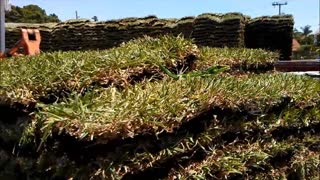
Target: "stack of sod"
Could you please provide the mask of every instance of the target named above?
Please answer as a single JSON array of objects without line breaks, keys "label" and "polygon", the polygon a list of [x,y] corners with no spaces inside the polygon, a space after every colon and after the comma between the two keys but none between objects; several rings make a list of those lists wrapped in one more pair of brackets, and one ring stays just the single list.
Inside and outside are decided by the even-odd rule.
[{"label": "stack of sod", "polygon": [[131,41],[116,48],[103,51],[71,52],[61,52],[49,53],[34,57],[23,57],[8,59],[0,62],[1,72],[0,90],[1,98],[1,102],[19,102],[28,106],[29,103],[35,101],[52,102],[74,91],[79,92],[83,92],[95,85],[107,87],[111,85],[122,87],[147,79],[160,79],[164,73],[160,70],[159,65],[164,65],[175,73],[179,73],[191,70],[195,68],[199,70],[205,70],[213,66],[220,65],[229,65],[232,70],[258,70],[271,65],[269,71],[273,68],[272,64],[277,58],[276,53],[268,52],[261,50],[203,48],[199,50],[191,41],[180,37],[166,36],[158,38],[150,38],[148,37]]},{"label": "stack of sod", "polygon": [[115,85],[120,87],[137,82],[142,81],[146,78],[150,79],[163,77],[159,65],[163,65],[173,70],[181,71],[190,70],[195,60],[198,50],[196,46],[190,41],[179,37],[177,38],[170,36],[163,36],[158,38],[152,38],[148,37],[134,40],[115,48],[103,51],[71,52],[59,52],[43,54],[39,56],[29,57],[23,57],[8,59],[0,62],[0,66],[1,70],[0,93],[1,102],[5,103],[12,102],[10,103],[18,102],[26,105],[37,100],[47,101],[51,102],[64,95],[74,91],[79,92],[84,92],[89,88],[96,85],[105,86]]},{"label": "stack of sod", "polygon": [[69,21],[62,23],[58,24],[54,29],[52,33],[54,43],[58,45],[58,48],[55,50],[86,50],[105,49],[117,46],[122,43],[130,40],[136,38],[142,37],[145,35],[151,36],[155,36],[168,34],[173,30],[170,24],[174,24],[175,20],[169,20],[159,19],[154,16],[150,16],[143,18],[129,18],[118,20],[94,23],[96,22],[89,22],[88,20],[76,21]]},{"label": "stack of sod", "polygon": [[[256,177],[260,166],[265,169],[261,174],[269,174],[274,171],[279,171],[283,167],[290,167],[291,158],[299,158],[298,154],[304,153],[304,149],[294,147],[294,154],[290,155],[288,164],[278,167],[279,162],[273,153],[273,148],[278,149],[279,144],[282,140],[290,146],[294,144],[298,146],[299,142],[309,148],[310,152],[306,154],[306,158],[313,152],[319,154],[319,149],[314,148],[318,141],[320,117],[319,109],[320,105],[319,96],[320,85],[316,80],[290,75],[272,74],[274,75],[253,75],[237,77],[230,76],[183,79],[177,81],[169,79],[158,82],[148,82],[139,84],[120,91],[112,87],[101,91],[97,89],[81,97],[77,95],[62,103],[41,106],[41,110],[37,112],[34,121],[28,130],[32,134],[25,134],[27,139],[28,135],[42,139],[39,143],[40,151],[54,145],[65,150],[66,155],[48,163],[53,173],[66,166],[58,163],[63,158],[80,163],[81,167],[89,168],[87,176],[132,178],[143,177],[154,178],[177,177],[186,176],[189,172],[193,177],[201,176],[232,177],[234,173]],[[76,168],[61,176],[81,176]],[[298,141],[290,140],[291,136],[297,138],[305,138]],[[185,172],[179,168],[187,168],[195,171]],[[193,166],[205,169],[198,172]],[[54,140],[58,144],[50,144]],[[97,168],[91,169],[95,164]]]},{"label": "stack of sod", "polygon": [[195,17],[186,17],[179,19],[176,23],[176,25],[174,29],[174,34],[178,35],[181,34],[186,38],[191,38],[191,35],[193,31],[194,25],[193,27],[194,23]]},{"label": "stack of sod", "polygon": [[[173,73],[182,73],[188,71],[202,71],[217,65],[228,65],[233,70],[258,70],[276,61],[276,53],[259,50],[231,48],[198,48],[190,41],[179,37],[163,36],[165,37],[137,39],[110,50],[85,52],[51,53],[36,57],[26,57],[19,59],[8,59],[0,62],[1,74],[0,89],[1,98],[15,102],[40,101],[40,96],[45,96],[61,88],[70,95],[54,103],[38,103],[30,114],[17,114],[17,119],[6,119],[7,108],[0,104],[0,150],[1,154],[0,161],[0,179],[7,177],[23,179],[25,176],[33,179],[41,178],[108,179],[130,179],[145,178],[149,179],[180,178],[233,178],[244,177],[257,178],[270,175],[274,172],[283,172],[285,176],[313,176],[318,166],[316,161],[310,160],[319,154],[318,144],[320,113],[319,82],[310,78],[280,74],[238,74],[232,77],[228,73],[217,76],[195,77],[186,76],[177,80],[171,78],[161,71],[160,65],[166,66]],[[279,167],[278,152],[284,152],[290,160]],[[281,141],[289,146],[300,145],[291,149],[282,148]],[[190,65],[190,57],[198,58]],[[300,158],[304,160],[299,164],[293,163]],[[2,101],[3,105],[9,101]]]},{"label": "stack of sod", "polygon": [[221,147],[213,147],[207,151],[209,155],[200,162],[194,162],[171,172],[168,179],[203,179],[201,180],[210,179],[318,179],[319,177],[320,162],[319,149],[317,151],[314,147],[319,145],[318,137],[312,137],[308,136],[303,139],[296,137],[289,139],[284,142],[268,141],[261,139],[255,142],[249,144],[243,141]]},{"label": "stack of sod", "polygon": [[106,28],[102,24],[97,24],[88,20],[82,19],[84,20],[72,20],[61,23],[54,27],[52,34],[52,41],[55,46],[55,51],[62,50],[79,50],[100,49],[104,49],[112,47],[121,43],[124,39],[120,39],[127,37],[119,31],[115,30],[113,36],[116,36],[111,41],[110,38],[101,38],[105,36]]},{"label": "stack of sod", "polygon": [[142,37],[146,35],[153,37],[158,37],[156,36],[162,35],[171,34],[176,20],[174,19],[159,19],[155,16],[148,16],[148,17],[129,20],[124,19],[120,21],[123,25],[127,26],[127,34],[128,32],[130,38],[137,38]]},{"label": "stack of sod", "polygon": [[[39,114],[45,119],[50,119],[51,128],[56,125],[67,129],[70,134],[80,137],[92,137],[96,136],[108,140],[116,138],[121,138],[132,137],[139,134],[158,133],[164,131],[170,132],[182,124],[187,122],[206,112],[216,108],[228,109],[232,112],[258,113],[263,114],[282,103],[289,97],[289,104],[302,108],[318,106],[320,102],[319,94],[320,84],[315,80],[306,79],[293,76],[281,75],[251,75],[251,77],[246,76],[237,78],[236,77],[200,78],[193,78],[177,81],[165,81],[145,83],[139,84],[120,91],[115,88],[109,88],[102,91],[87,93],[83,98],[76,97],[65,103],[61,103],[45,106],[44,111]],[[45,120],[43,124],[49,124]]]},{"label": "stack of sod", "polygon": [[294,21],[292,16],[286,15],[288,16],[283,16],[263,17],[252,19],[246,26],[246,36],[245,34],[246,47],[251,48],[261,48],[268,49],[274,51],[280,51],[281,55],[280,58],[283,60],[290,60],[292,53],[292,47],[293,29]]},{"label": "stack of sod", "polygon": [[241,14],[234,14],[230,13],[230,14],[219,15],[213,14],[203,14],[198,16],[194,21],[194,29],[192,35],[192,37],[198,45],[214,47],[244,47],[244,34],[245,29],[246,17]]},{"label": "stack of sod", "polygon": [[112,48],[132,39],[148,35],[153,37],[166,34],[182,35],[187,38],[194,38],[197,45],[216,47],[237,47],[260,48],[272,50],[280,50],[282,54],[282,59],[289,59],[291,55],[291,50],[293,27],[293,20],[291,16],[269,17],[264,17],[253,19],[250,22],[248,17],[238,13],[216,14],[207,13],[195,17],[186,17],[179,20],[173,19],[160,19],[154,16],[150,16],[143,18],[129,18],[118,20],[112,20],[104,22],[90,22],[90,20],[71,20],[57,24],[45,24],[44,26],[37,24],[17,24],[19,25],[10,24],[7,29],[7,34],[6,38],[8,47],[13,46],[16,41],[20,39],[20,35],[18,27],[40,27],[43,39],[41,46],[42,51],[55,51],[60,50],[64,51],[73,50],[92,50]]}]

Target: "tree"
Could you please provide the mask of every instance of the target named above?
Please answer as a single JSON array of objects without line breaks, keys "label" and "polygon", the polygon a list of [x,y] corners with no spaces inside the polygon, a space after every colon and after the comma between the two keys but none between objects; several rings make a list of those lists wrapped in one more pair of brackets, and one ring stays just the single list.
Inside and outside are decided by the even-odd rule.
[{"label": "tree", "polygon": [[96,23],[98,21],[98,17],[97,16],[93,16],[92,18]]},{"label": "tree", "polygon": [[46,21],[49,22],[60,22],[59,18],[58,17],[54,12],[53,14],[51,14],[47,17]]},{"label": "tree", "polygon": [[302,34],[298,29],[294,28],[293,33],[293,37],[298,40],[300,40],[302,35]]},{"label": "tree", "polygon": [[314,36],[310,34],[312,33],[311,26],[309,25],[307,25],[303,27],[300,27],[301,31],[299,31],[295,28],[293,32],[293,37],[302,45],[312,45],[314,42]]},{"label": "tree", "polygon": [[295,53],[295,57],[300,59],[303,58],[307,59],[312,58],[310,59],[317,57],[314,55],[319,54],[319,49],[315,46],[314,45],[315,35],[310,33],[312,33],[311,27],[310,25],[306,25],[306,26],[300,28],[301,32],[296,29],[295,28],[293,32],[294,34],[294,38],[297,39],[301,46],[299,50],[296,52]]},{"label": "tree", "polygon": [[36,5],[28,5],[23,7],[22,8],[17,6],[12,6],[12,10],[10,12],[6,12],[6,22],[26,23],[40,23],[57,22],[61,22],[56,14],[52,14],[48,15],[46,14],[45,10]]},{"label": "tree", "polygon": [[307,26],[301,27],[300,28],[302,31],[302,35],[306,37],[310,34],[312,33],[311,26],[309,25],[305,25]]}]

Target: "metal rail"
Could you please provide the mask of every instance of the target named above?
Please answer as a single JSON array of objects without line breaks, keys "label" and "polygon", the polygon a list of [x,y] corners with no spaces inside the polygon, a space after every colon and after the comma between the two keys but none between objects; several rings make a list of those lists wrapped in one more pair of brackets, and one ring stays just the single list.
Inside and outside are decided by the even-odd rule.
[{"label": "metal rail", "polygon": [[286,72],[294,72],[311,71],[319,71],[320,73],[320,60],[292,60],[290,61],[278,61],[275,65],[275,67],[277,71]]}]

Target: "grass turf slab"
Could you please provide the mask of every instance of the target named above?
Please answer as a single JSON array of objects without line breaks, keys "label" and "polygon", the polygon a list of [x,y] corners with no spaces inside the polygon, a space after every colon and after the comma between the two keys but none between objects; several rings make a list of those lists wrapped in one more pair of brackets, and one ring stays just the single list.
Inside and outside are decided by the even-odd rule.
[{"label": "grass turf slab", "polygon": [[[318,177],[319,160],[320,150],[314,150],[310,144],[319,144],[318,137],[307,137],[301,140],[296,138],[290,139],[285,142],[276,142],[272,141],[268,142],[258,142],[245,144],[243,143],[234,143],[226,146],[221,149],[213,147],[209,153],[210,155],[203,161],[191,164],[185,167],[180,169],[180,171],[174,171],[169,175],[169,179],[218,179],[247,178],[251,179],[257,177],[265,176],[265,178],[269,177],[274,177],[275,175],[284,177],[301,176]],[[274,172],[283,171],[279,174]]]},{"label": "grass turf slab", "polygon": [[[34,108],[35,104],[39,99],[43,102],[50,103],[74,91],[82,92],[93,86],[98,85],[104,87],[108,87],[114,85],[122,87],[148,79],[161,79],[163,74],[158,65],[164,65],[174,72],[179,73],[192,70],[194,65],[195,56],[199,56],[199,51],[195,45],[189,40],[184,39],[180,37],[164,36],[157,38],[151,38],[147,37],[139,39],[133,40],[118,47],[103,51],[69,52],[62,52],[48,53],[33,57],[23,57],[8,59],[0,62],[1,73],[0,90],[0,100],[2,104],[8,104],[14,107],[19,106],[19,103],[27,107]],[[202,48],[201,51],[201,57],[197,63],[197,69],[204,70],[216,65],[229,65],[234,69],[238,69],[251,70],[248,67],[256,66],[252,70],[262,67],[267,66],[276,59],[276,53],[267,52],[262,50]]]},{"label": "grass turf slab", "polygon": [[[224,147],[231,144],[231,146],[241,143],[244,147],[250,143],[260,142],[263,143],[269,142],[278,143],[284,143],[292,138],[304,139],[310,137],[317,139],[319,136],[320,131],[316,129],[320,127],[319,119],[320,121],[320,114],[309,113],[309,114],[295,116],[296,125],[283,125],[276,127],[273,126],[278,124],[276,119],[269,119],[271,124],[256,126],[254,121],[250,123],[254,124],[245,126],[245,122],[244,121],[242,127],[236,127],[239,123],[234,122],[227,125],[223,123],[215,123],[213,122],[206,126],[211,126],[207,129],[203,129],[203,132],[199,134],[194,134],[194,132],[190,132],[184,139],[180,139],[174,146],[166,148],[155,154],[148,152],[148,148],[146,148],[146,152],[142,153],[136,153],[136,157],[123,162],[132,162],[127,164],[122,163],[121,167],[125,166],[127,171],[132,170],[124,176],[126,177],[142,177],[144,176],[162,178],[166,177],[170,169],[178,169],[187,166],[190,164],[202,162],[212,149],[213,148],[218,148],[222,151]],[[308,126],[302,123],[297,127],[297,123],[313,115],[316,115],[313,122],[310,122]],[[223,117],[218,117],[218,120],[228,118],[228,116]],[[317,145],[309,144],[312,146],[317,147]],[[319,109],[316,106],[313,110]],[[286,112],[290,111],[284,110]]]},{"label": "grass turf slab", "polygon": [[[150,144],[146,138],[136,141],[139,147],[134,147],[129,144],[123,145],[111,145],[111,147],[104,147],[100,152],[95,150],[94,145],[88,145],[82,144],[81,148],[72,142],[65,142],[70,145],[65,147],[58,146],[60,138],[54,137],[55,142],[53,146],[46,144],[46,151],[41,151],[41,153],[46,152],[45,161],[50,164],[51,172],[61,171],[59,163],[60,157],[69,163],[67,166],[71,166],[75,163],[78,166],[71,172],[70,170],[67,174],[77,177],[81,174],[77,169],[81,167],[86,170],[85,174],[89,177],[97,177],[110,179],[114,178],[119,179],[123,177],[127,178],[140,177],[164,177],[172,167],[176,169],[184,164],[194,163],[203,159],[208,155],[207,153],[213,146],[222,148],[236,141],[247,145],[248,142],[254,142],[258,140],[262,142],[271,141],[273,138],[276,143],[284,142],[292,137],[297,138],[303,138],[320,133],[313,123],[318,123],[319,127],[320,114],[311,113],[307,114],[302,113],[294,117],[297,122],[302,122],[298,127],[297,123],[291,127],[284,124],[279,127],[273,127],[277,120],[270,119],[270,126],[262,125],[260,127],[250,126],[238,128],[233,128],[230,126],[225,126],[223,122],[211,122],[211,124],[203,125],[202,129],[199,125],[193,127],[202,132],[200,135],[196,132],[189,131],[184,137],[176,137],[181,135],[177,134],[176,136],[166,137],[165,141],[161,135],[159,141],[154,143],[158,144],[161,148],[166,147],[165,149],[160,150],[150,148]],[[317,120],[306,125],[300,120],[317,114]],[[56,158],[52,158],[56,153],[54,149],[63,149],[64,158],[59,156],[59,150]],[[226,115],[225,118],[218,116],[218,120],[223,119],[227,121],[233,120]],[[89,161],[83,161],[83,157],[88,158]],[[229,125],[233,124],[237,126],[237,122],[231,123],[230,121]],[[60,139],[68,139],[68,137],[61,137]],[[76,150],[70,153],[71,148]],[[205,126],[211,126],[207,130]],[[123,146],[128,147],[127,151]],[[234,122],[237,117],[233,117]],[[166,146],[161,145],[166,143]],[[289,110],[283,110],[286,112]],[[272,118],[275,116],[269,116]],[[54,147],[52,150],[50,147]]]},{"label": "grass turf slab", "polygon": [[67,102],[47,106],[43,106],[41,111],[37,113],[37,121],[41,124],[43,132],[49,135],[52,130],[56,128],[64,130],[72,136],[92,139],[96,137],[106,141],[119,138],[133,137],[139,134],[158,134],[164,131],[171,132],[182,124],[216,107],[223,109],[228,109],[232,112],[242,111],[248,114],[252,114],[264,112],[278,105],[282,102],[284,98],[288,100],[293,104],[301,107],[314,106],[318,103],[320,84],[315,80],[299,76],[275,74],[276,75],[259,75],[239,78],[230,76],[211,78],[192,78],[175,81],[171,80],[136,85],[119,92],[116,88],[111,88],[101,91],[100,90],[89,93],[82,97],[76,95]]},{"label": "grass turf slab", "polygon": [[231,67],[231,71],[259,71],[263,72],[273,70],[274,68],[274,64],[279,58],[279,54],[277,53],[264,50],[260,49],[255,49],[255,50],[243,48],[214,48],[204,47],[200,48],[200,52],[199,59],[196,64],[196,69],[206,69],[214,65],[227,65]]},{"label": "grass turf slab", "polygon": [[[67,148],[74,148],[78,151],[85,151],[90,154],[94,154],[97,156],[89,156],[90,162],[90,170],[87,169],[89,174],[93,175],[95,172],[90,171],[95,171],[93,167],[100,163],[104,165],[107,164],[107,165],[111,163],[110,167],[106,169],[98,169],[96,173],[99,175],[103,174],[112,176],[117,177],[121,177],[128,173],[127,177],[132,177],[130,174],[138,169],[146,168],[145,169],[147,173],[149,168],[153,169],[163,169],[166,164],[173,162],[175,162],[174,159],[178,158],[177,162],[179,162],[186,157],[195,153],[198,154],[203,154],[198,149],[204,146],[206,142],[210,142],[210,135],[212,140],[212,138],[219,137],[218,129],[220,128],[220,131],[230,131],[226,134],[222,134],[224,135],[219,138],[224,139],[235,131],[239,130],[238,125],[236,125],[236,121],[230,121],[220,116],[218,119],[222,125],[213,131],[209,131],[203,134],[200,138],[191,140],[187,138],[189,136],[184,135],[187,139],[184,143],[184,145],[172,145],[173,142],[167,147],[174,146],[171,148],[166,148],[155,154],[155,151],[150,151],[150,154],[142,154],[138,152],[150,150],[147,143],[148,141],[146,137],[142,137],[141,141],[135,143],[140,143],[141,147],[136,149],[132,150],[136,156],[132,157],[132,155],[126,156],[125,151],[119,151],[123,152],[123,159],[115,158],[115,159],[108,155],[102,154],[89,147],[96,143],[90,144],[88,146],[84,145],[83,147],[79,147],[72,143],[68,142],[67,143],[71,144],[67,147],[61,148],[64,152],[64,154],[68,154]],[[262,117],[258,120],[264,122],[261,126],[261,132],[267,130],[266,125],[270,124],[270,130],[266,131],[271,134],[275,134],[274,139],[283,139],[283,137],[278,137],[278,135],[288,131],[292,134],[297,134],[299,138],[301,134],[298,132],[310,132],[314,130],[302,127],[309,124],[311,128],[313,122],[319,122],[315,118],[313,121],[311,117],[319,115],[319,110],[315,107],[311,106],[317,106],[318,102],[314,97],[307,93],[305,98],[299,98],[299,94],[305,92],[298,89],[304,86],[308,87],[311,85],[310,89],[314,88],[312,93],[313,93],[317,96],[318,89],[314,89],[319,86],[313,86],[314,81],[312,79],[289,75],[290,76],[282,75],[263,75],[253,76],[247,75],[243,77],[229,77],[223,80],[227,81],[230,78],[232,78],[239,81],[233,81],[230,83],[237,84],[234,82],[239,82],[251,80],[253,81],[253,77],[257,78],[256,80],[266,79],[278,79],[280,77],[289,77],[289,79],[285,78],[281,80],[290,80],[291,77],[296,80],[294,84],[298,84],[302,85],[293,88],[291,92],[296,91],[302,91],[294,94],[296,96],[285,96],[290,101],[286,103],[294,107],[290,108],[282,107],[279,109],[283,110],[284,108],[284,112],[275,113],[275,115],[271,115],[268,117],[263,113],[269,112],[273,112],[273,108],[264,108],[259,112],[255,110],[250,107],[250,112],[254,113],[257,116],[262,115]],[[282,127],[291,124],[290,122],[286,123],[277,123],[280,122],[289,120],[291,119],[298,119],[293,125],[300,128],[293,129]],[[165,141],[176,141],[176,144],[180,142],[178,137],[178,140],[170,139],[164,140],[163,142],[159,141],[159,143],[166,143]],[[251,129],[255,126],[246,125],[244,126],[239,126],[243,129]],[[73,155],[78,158],[78,159],[84,155],[90,155],[85,153],[78,156],[75,152]],[[54,172],[56,167],[61,170],[61,167],[53,165],[51,171]],[[181,157],[175,155],[175,152],[183,152]],[[234,93],[238,92],[232,88],[228,88],[222,87],[234,92]],[[171,83],[178,82],[180,81],[173,81],[169,80],[164,82]],[[146,84],[136,85],[141,87],[147,88]],[[306,111],[302,110],[298,114],[299,108],[306,108]],[[280,102],[273,104],[270,107],[278,106]],[[196,146],[197,147],[193,149],[187,148],[183,148],[187,146],[192,147]],[[79,160],[75,161],[76,162],[71,161],[70,164],[74,163],[79,164]],[[63,136],[59,139],[67,139],[70,137]],[[242,117],[238,116],[241,120],[247,114],[242,114]],[[283,90],[290,94],[290,90],[289,92],[286,88]],[[55,145],[53,147],[56,149],[61,149]],[[306,84],[299,84],[304,80]],[[273,120],[274,116],[278,118],[278,120]],[[249,93],[249,90],[246,90],[244,94]],[[191,126],[194,128],[198,129],[198,126]],[[236,128],[230,129],[233,126],[238,126]],[[59,140],[54,143],[59,145]],[[159,138],[161,139],[162,134],[159,134]],[[245,95],[244,98],[248,98],[248,95]],[[184,151],[188,152],[183,156]],[[62,159],[66,160],[67,157],[63,157]],[[194,78],[194,80],[199,80],[199,78]],[[113,89],[120,93],[122,93],[116,89]],[[286,114],[292,114],[291,116],[287,116]],[[50,149],[50,146],[46,145],[46,147]],[[104,151],[109,151],[109,149],[104,149]],[[174,161],[169,161],[171,157]],[[241,107],[237,110],[243,110]],[[56,140],[57,136],[52,138]],[[198,145],[201,140],[201,146]],[[188,79],[180,80],[181,81],[185,81]],[[96,161],[92,160],[97,157]],[[109,167],[107,166],[98,166],[101,167]],[[114,154],[110,153],[110,155],[114,156]],[[268,88],[263,90],[268,91]],[[276,88],[275,91],[280,90]],[[266,96],[268,93],[264,92]],[[230,143],[228,139],[227,144]],[[153,83],[146,83],[149,84],[155,84]],[[206,131],[204,128],[202,131]],[[118,151],[118,147],[115,151]],[[87,167],[81,167],[85,169]],[[78,174],[80,173],[74,172],[72,172]],[[281,125],[280,128],[277,126]],[[275,76],[280,76],[277,78]],[[217,80],[218,78],[213,79]],[[234,136],[237,137],[238,135]]]},{"label": "grass turf slab", "polygon": [[157,38],[149,38],[149,37],[133,40],[116,48],[103,51],[67,52],[62,52],[48,53],[32,57],[23,57],[8,59],[0,62],[1,75],[0,88],[0,96],[3,103],[11,99],[18,102],[23,102],[36,99],[45,96],[49,93],[55,93],[63,91],[69,92],[74,91],[79,91],[95,81],[98,81],[103,73],[108,74],[108,71],[126,71],[126,69],[145,68],[152,67],[158,65],[164,65],[170,68],[180,69],[184,66],[187,66],[186,62],[188,54],[192,54],[198,49],[190,41],[179,37],[177,38],[170,36],[164,36]]},{"label": "grass turf slab", "polygon": [[[227,177],[233,177],[240,174],[240,177],[246,176],[255,177],[267,176],[272,178],[272,172],[280,171],[278,158],[282,158],[287,153],[291,153],[293,150],[285,147],[293,147],[299,151],[289,156],[291,160],[286,166],[290,167],[295,158],[303,158],[306,162],[306,171],[309,174],[317,173],[318,165],[314,159],[306,159],[309,157],[316,158],[320,156],[315,153],[320,152],[315,147],[319,146],[318,136],[309,137],[307,135],[302,141],[301,138],[294,138],[289,140],[285,143],[281,142],[272,141],[272,143],[266,142],[252,142],[248,145],[248,141],[237,141],[234,143],[227,143],[222,146],[216,144],[206,151],[203,151],[203,155],[199,156],[200,154],[196,148],[192,151],[183,152],[182,150],[177,151],[177,154],[169,149],[162,152],[162,156],[149,154],[147,159],[140,159],[144,154],[137,155],[135,158],[125,159],[121,162],[109,163],[103,163],[107,159],[102,157],[97,159],[93,159],[90,163],[83,164],[70,160],[67,156],[57,152],[45,151],[37,161],[37,166],[33,166],[29,158],[19,156],[19,160],[12,160],[12,163],[24,164],[23,169],[18,169],[26,173],[30,173],[35,177],[51,177],[64,178],[68,177],[83,178],[124,179],[131,179],[139,177],[159,178],[163,179],[168,177],[197,177],[197,175],[205,175],[209,177],[210,173],[218,176],[220,172]],[[193,174],[192,168],[196,165],[209,166],[206,156],[211,157],[213,152],[222,153],[222,158],[224,161],[214,164],[222,165],[220,169],[208,169],[204,168],[197,174]],[[235,164],[242,165],[235,168],[238,172],[228,172],[225,166],[234,167]],[[257,150],[258,146],[263,147],[268,147],[268,143],[277,148],[265,150],[261,148],[261,151]],[[306,151],[311,152],[317,156],[305,156],[298,155]],[[136,174],[131,174],[137,168],[143,172]],[[261,160],[260,154],[265,154],[267,158]],[[13,166],[8,166],[8,160],[5,169],[11,172],[9,168]],[[186,174],[185,169],[191,169],[190,174]],[[249,162],[244,167],[242,160]],[[304,151],[295,147],[306,147]],[[294,163],[298,165],[299,162],[303,165],[303,160]],[[150,166],[144,169],[142,164]],[[254,150],[256,151],[244,151],[247,149]],[[299,170],[299,167],[291,170]],[[287,170],[288,174],[293,174]],[[151,159],[151,162],[146,162]],[[62,165],[61,161],[65,162]],[[34,170],[28,170],[29,168]]]}]

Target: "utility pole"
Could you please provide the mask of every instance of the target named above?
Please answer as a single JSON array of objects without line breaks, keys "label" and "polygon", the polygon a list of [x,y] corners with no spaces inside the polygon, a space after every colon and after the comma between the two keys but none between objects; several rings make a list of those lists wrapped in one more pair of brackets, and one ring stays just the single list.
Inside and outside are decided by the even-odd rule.
[{"label": "utility pole", "polygon": [[319,0],[319,4],[318,2],[319,7],[318,12],[319,10],[318,14],[319,12],[318,21],[319,19],[318,30],[315,32],[314,37],[314,45],[318,46],[319,45],[320,47],[320,0]]},{"label": "utility pole", "polygon": [[289,4],[287,2],[283,3],[275,2],[271,4],[274,6],[274,7],[279,6],[279,15],[283,14],[281,12],[281,7]]},{"label": "utility pole", "polygon": [[5,11],[6,7],[5,9],[6,2],[5,1],[7,0],[0,0],[0,52],[4,53],[5,51]]},{"label": "utility pole", "polygon": [[75,11],[76,15],[76,19],[79,19],[78,13],[79,12]]}]

